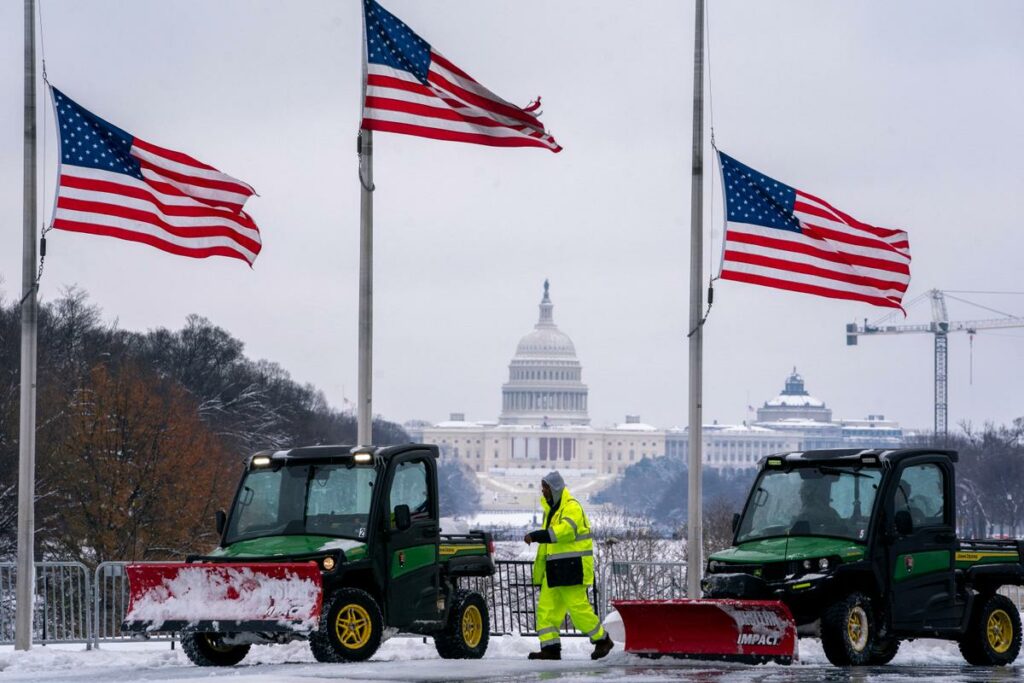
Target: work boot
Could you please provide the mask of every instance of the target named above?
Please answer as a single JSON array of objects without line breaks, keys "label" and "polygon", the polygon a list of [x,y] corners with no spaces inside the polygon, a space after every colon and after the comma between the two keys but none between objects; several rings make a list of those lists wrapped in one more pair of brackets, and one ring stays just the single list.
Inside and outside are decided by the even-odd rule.
[{"label": "work boot", "polygon": [[610,636],[606,633],[603,638],[595,643],[595,648],[591,655],[591,660],[597,660],[602,658],[609,654],[609,652],[613,649],[614,644]]},{"label": "work boot", "polygon": [[552,646],[543,646],[539,652],[530,652],[527,659],[534,660],[561,660],[561,645],[554,645]]}]

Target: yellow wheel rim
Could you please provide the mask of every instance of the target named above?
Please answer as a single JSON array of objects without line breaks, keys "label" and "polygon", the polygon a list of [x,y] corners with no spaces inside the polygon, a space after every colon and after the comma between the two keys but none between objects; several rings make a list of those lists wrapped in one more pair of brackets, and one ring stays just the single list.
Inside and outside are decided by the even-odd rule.
[{"label": "yellow wheel rim", "polygon": [[224,644],[220,637],[210,634],[203,634],[203,638],[209,648],[218,653],[227,653],[233,651],[233,646]]},{"label": "yellow wheel rim", "polygon": [[992,612],[987,620],[986,631],[989,647],[996,653],[1002,654],[1008,651],[1012,643],[1013,637],[1013,625],[1009,615],[1003,609],[997,609]]},{"label": "yellow wheel rim", "polygon": [[463,640],[466,646],[470,648],[474,648],[478,646],[482,638],[483,624],[482,616],[478,607],[474,605],[470,605],[464,610],[461,622],[461,628]]},{"label": "yellow wheel rim", "polygon": [[867,616],[864,610],[861,606],[857,605],[851,609],[848,617],[847,630],[848,639],[852,648],[858,652],[863,651],[867,644],[868,636],[868,623]]},{"label": "yellow wheel rim", "polygon": [[353,650],[357,650],[365,646],[370,640],[372,629],[372,623],[368,611],[359,604],[347,604],[339,610],[334,625],[337,641],[346,648]]}]

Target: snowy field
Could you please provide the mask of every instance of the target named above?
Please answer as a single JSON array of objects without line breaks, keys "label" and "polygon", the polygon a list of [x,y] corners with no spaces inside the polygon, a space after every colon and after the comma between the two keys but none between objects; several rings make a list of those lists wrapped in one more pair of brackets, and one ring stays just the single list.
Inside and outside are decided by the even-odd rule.
[{"label": "snowy field", "polygon": [[616,651],[598,664],[588,660],[589,645],[581,639],[563,639],[565,660],[558,662],[528,662],[525,655],[537,645],[534,638],[502,637],[492,639],[486,658],[475,661],[440,661],[431,643],[418,638],[395,638],[385,643],[372,660],[361,664],[316,664],[304,643],[254,647],[240,666],[222,669],[193,667],[179,647],[172,650],[169,643],[136,643],[104,644],[99,651],[86,651],[83,646],[37,646],[27,653],[0,647],[0,681],[62,682],[189,681],[214,678],[239,683],[311,683],[344,681],[550,681],[699,681],[703,683],[730,683],[734,681],[780,682],[942,680],[946,683],[1024,680],[1024,662],[1010,668],[988,669],[966,666],[953,643],[923,640],[905,644],[891,665],[872,669],[836,669],[827,664],[817,640],[801,640],[800,662],[791,666],[768,665],[752,666],[664,659],[646,660]]}]

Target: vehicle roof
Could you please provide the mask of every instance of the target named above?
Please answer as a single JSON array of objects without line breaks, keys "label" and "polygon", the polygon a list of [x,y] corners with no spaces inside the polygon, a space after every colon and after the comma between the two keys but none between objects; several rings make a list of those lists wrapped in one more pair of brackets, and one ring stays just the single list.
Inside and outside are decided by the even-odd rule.
[{"label": "vehicle roof", "polygon": [[958,462],[958,456],[957,451],[953,450],[930,448],[904,448],[902,449],[828,449],[800,451],[771,455],[761,459],[759,464],[764,465],[768,458],[781,458],[789,465],[812,464],[819,462],[844,463],[861,463],[865,456],[876,456],[880,462],[888,462],[895,465],[903,460],[920,455],[935,454],[948,457],[951,462]]},{"label": "vehicle roof", "polygon": [[249,458],[260,456],[268,456],[277,461],[306,461],[310,460],[346,458],[350,457],[357,451],[369,452],[378,457],[389,459],[403,453],[411,451],[429,451],[436,459],[439,455],[437,445],[409,443],[394,446],[366,447],[356,447],[349,445],[324,445],[308,446],[277,450],[269,449],[256,452]]}]

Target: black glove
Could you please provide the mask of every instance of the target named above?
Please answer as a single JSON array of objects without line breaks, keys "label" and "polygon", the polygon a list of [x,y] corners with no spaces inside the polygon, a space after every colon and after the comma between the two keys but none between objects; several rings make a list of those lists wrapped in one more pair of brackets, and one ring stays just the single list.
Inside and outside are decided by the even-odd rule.
[{"label": "black glove", "polygon": [[531,542],[540,543],[549,543],[551,539],[550,538],[550,533],[546,530],[536,530],[529,533],[528,536]]}]

